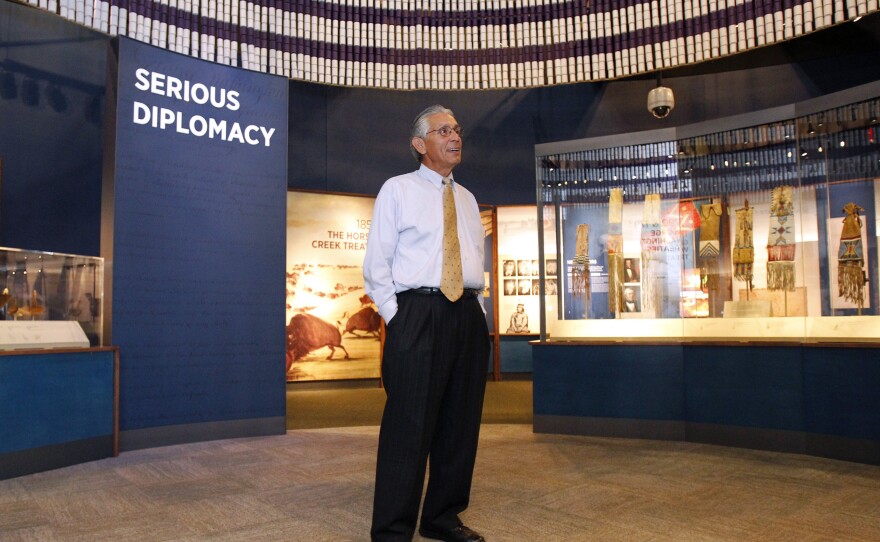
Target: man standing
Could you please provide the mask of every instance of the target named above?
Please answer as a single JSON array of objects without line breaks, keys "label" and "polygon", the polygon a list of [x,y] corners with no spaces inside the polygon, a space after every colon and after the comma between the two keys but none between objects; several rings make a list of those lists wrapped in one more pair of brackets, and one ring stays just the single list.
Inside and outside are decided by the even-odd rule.
[{"label": "man standing", "polygon": [[461,128],[450,110],[436,104],[420,113],[413,122],[410,151],[421,164],[417,171],[386,180],[376,199],[364,264],[365,287],[387,325],[382,370],[387,399],[380,431],[371,537],[373,541],[411,540],[416,527],[427,462],[430,455],[430,474],[418,530],[423,537],[454,542],[482,542],[484,538],[461,523],[458,515],[468,507],[489,359],[489,340],[481,296],[484,285],[484,230],[474,195],[452,179],[452,169],[461,162],[462,145]]}]

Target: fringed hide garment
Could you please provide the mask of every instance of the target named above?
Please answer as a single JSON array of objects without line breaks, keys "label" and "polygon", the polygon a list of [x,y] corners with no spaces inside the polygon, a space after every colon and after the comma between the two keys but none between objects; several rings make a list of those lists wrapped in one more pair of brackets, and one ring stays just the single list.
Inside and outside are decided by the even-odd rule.
[{"label": "fringed hide garment", "polygon": [[753,277],[754,251],[753,240],[753,218],[754,212],[746,202],[746,207],[735,210],[735,243],[732,257],[734,268],[734,276],[736,280],[747,282],[747,286],[750,290]]},{"label": "fringed hide garment", "polygon": [[575,250],[576,254],[573,260],[571,275],[572,292],[574,296],[583,296],[587,303],[590,298],[590,280],[589,257],[589,224],[580,224],[577,226]]},{"label": "fringed hide garment", "polygon": [[645,198],[642,221],[641,242],[641,280],[642,312],[650,314],[660,305],[657,295],[658,270],[664,260],[661,215],[661,199],[659,194],[648,194]]},{"label": "fringed hide garment", "polygon": [[609,203],[609,225],[606,246],[608,257],[608,305],[610,313],[615,313],[623,309],[623,293],[624,275],[622,222],[623,198],[621,189],[616,188],[610,190]]},{"label": "fringed hide garment", "polygon": [[771,195],[770,220],[768,241],[767,288],[773,290],[795,291],[795,267],[794,263],[796,247],[795,243],[793,197],[793,188],[789,186],[780,186],[772,190]]},{"label": "fringed hide garment", "polygon": [[862,308],[864,299],[865,274],[863,269],[864,257],[861,236],[862,225],[859,213],[864,210],[858,205],[851,202],[845,205],[843,209],[846,215],[843,221],[838,258],[838,284],[839,296],[853,303]]},{"label": "fringed hide garment", "polygon": [[717,288],[718,266],[718,261],[720,253],[720,226],[723,209],[720,201],[709,204],[702,204],[700,210],[700,234],[699,253],[701,276],[701,285],[704,292]]}]

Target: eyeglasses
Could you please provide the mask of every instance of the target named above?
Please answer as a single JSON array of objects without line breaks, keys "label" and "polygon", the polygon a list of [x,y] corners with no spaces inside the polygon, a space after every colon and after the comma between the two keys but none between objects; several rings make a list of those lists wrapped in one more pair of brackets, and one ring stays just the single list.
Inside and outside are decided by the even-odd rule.
[{"label": "eyeglasses", "polygon": [[450,136],[454,132],[460,137],[462,133],[462,128],[458,125],[453,127],[447,126],[443,126],[437,129],[426,132],[426,136],[431,133],[436,132],[441,136],[445,138]]}]

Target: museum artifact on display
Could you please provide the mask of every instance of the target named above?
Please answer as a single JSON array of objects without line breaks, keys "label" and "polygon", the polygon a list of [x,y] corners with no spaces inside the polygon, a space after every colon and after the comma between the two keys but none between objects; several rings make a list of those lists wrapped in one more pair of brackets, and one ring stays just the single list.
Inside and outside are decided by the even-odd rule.
[{"label": "museum artifact on display", "polygon": [[719,120],[717,130],[705,133],[706,124],[625,135],[536,145],[536,156],[539,217],[548,210],[555,220],[543,224],[560,243],[552,249],[569,271],[559,276],[555,309],[542,311],[542,340],[587,337],[602,341],[636,337],[651,338],[801,340],[805,338],[880,337],[877,222],[873,219],[880,204],[880,138],[875,137],[880,99],[873,94],[853,103],[851,93],[829,97],[827,106],[795,118],[786,118],[784,111],[768,110],[766,123],[754,125],[764,112]]}]

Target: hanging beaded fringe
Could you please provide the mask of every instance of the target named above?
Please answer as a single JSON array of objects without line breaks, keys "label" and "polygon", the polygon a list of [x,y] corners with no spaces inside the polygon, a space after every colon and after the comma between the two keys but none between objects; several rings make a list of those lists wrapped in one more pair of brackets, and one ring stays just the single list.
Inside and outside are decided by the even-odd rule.
[{"label": "hanging beaded fringe", "polygon": [[771,290],[784,290],[792,292],[795,291],[795,267],[793,261],[779,261],[775,262],[768,262],[767,267],[767,287]]},{"label": "hanging beaded fringe", "polygon": [[865,276],[862,267],[856,262],[841,262],[838,271],[838,280],[839,296],[853,303],[862,304],[864,297]]},{"label": "hanging beaded fringe", "polygon": [[577,228],[576,237],[576,255],[574,259],[571,273],[572,291],[574,295],[584,295],[587,302],[590,300],[590,287],[589,250],[589,224],[579,224]]},{"label": "hanging beaded fringe", "polygon": [[609,267],[609,291],[608,293],[609,311],[613,313],[623,309],[624,303],[623,288],[624,280],[624,259],[622,253],[614,253],[608,255]]},{"label": "hanging beaded fringe", "polygon": [[718,262],[717,258],[705,258],[701,260],[701,288],[705,293],[718,288]]},{"label": "hanging beaded fringe", "polygon": [[735,279],[741,281],[751,281],[753,277],[754,248],[734,248],[733,252],[734,272]]},{"label": "hanging beaded fringe", "polygon": [[657,307],[661,305],[656,298],[657,292],[655,285],[657,278],[657,274],[656,269],[660,263],[656,258],[656,252],[647,252],[643,251],[641,264],[642,310],[645,314],[651,312]]}]

